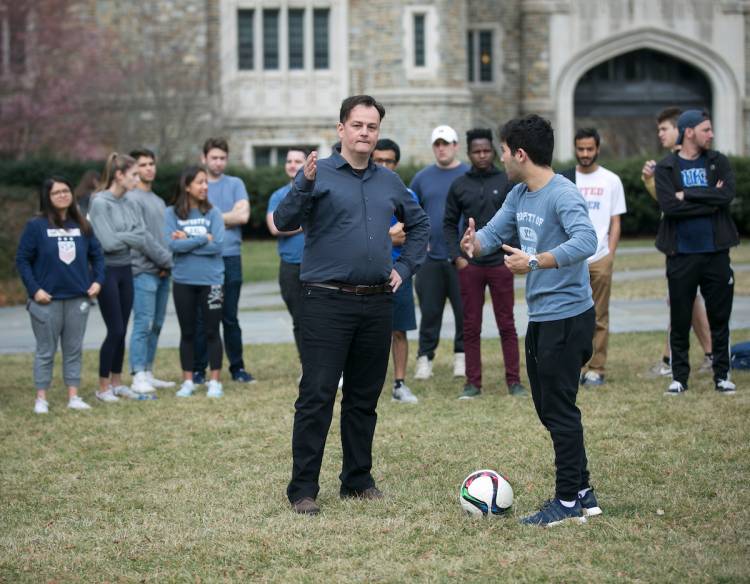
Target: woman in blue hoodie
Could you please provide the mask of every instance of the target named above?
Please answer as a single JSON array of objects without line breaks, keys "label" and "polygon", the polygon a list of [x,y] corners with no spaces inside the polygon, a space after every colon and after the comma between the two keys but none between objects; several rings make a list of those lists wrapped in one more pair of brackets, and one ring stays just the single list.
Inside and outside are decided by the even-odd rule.
[{"label": "woman in blue hoodie", "polygon": [[222,258],[222,249],[225,229],[222,214],[208,202],[208,180],[206,170],[199,166],[191,166],[182,171],[173,205],[167,209],[165,217],[165,237],[173,256],[174,266],[172,271],[174,303],[181,331],[180,346],[180,359],[183,372],[183,384],[176,394],[179,397],[190,397],[195,390],[193,379],[195,322],[198,308],[202,310],[206,333],[211,373],[207,388],[207,397],[222,398],[223,389],[219,379],[222,361],[222,344],[219,329],[222,316],[224,265]]},{"label": "woman in blue hoodie", "polygon": [[78,208],[71,184],[66,179],[54,176],[44,181],[40,195],[40,214],[28,222],[21,237],[16,256],[16,266],[29,295],[27,306],[37,344],[34,362],[34,381],[37,391],[34,411],[38,414],[48,414],[47,392],[51,383],[55,353],[60,340],[63,358],[63,379],[68,388],[68,408],[76,410],[91,409],[78,395],[80,385],[83,341],[91,301],[98,295],[105,277],[104,261],[101,248],[88,222]]}]

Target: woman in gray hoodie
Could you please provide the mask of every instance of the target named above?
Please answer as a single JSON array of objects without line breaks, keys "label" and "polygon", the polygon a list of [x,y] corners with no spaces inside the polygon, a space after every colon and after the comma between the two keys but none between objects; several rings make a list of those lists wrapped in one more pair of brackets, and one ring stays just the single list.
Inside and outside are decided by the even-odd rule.
[{"label": "woman in gray hoodie", "polygon": [[118,397],[139,398],[130,388],[123,384],[121,377],[127,327],[133,301],[133,279],[131,265],[131,249],[138,250],[159,265],[167,265],[171,259],[163,246],[155,244],[154,238],[145,228],[145,223],[138,206],[125,196],[126,192],[136,187],[138,183],[137,167],[132,157],[112,152],[107,160],[100,185],[104,189],[93,197],[89,209],[89,220],[103,249],[106,268],[106,277],[99,296],[99,305],[108,332],[100,349],[99,368],[99,390],[96,394],[97,398],[105,402],[118,401]]}]

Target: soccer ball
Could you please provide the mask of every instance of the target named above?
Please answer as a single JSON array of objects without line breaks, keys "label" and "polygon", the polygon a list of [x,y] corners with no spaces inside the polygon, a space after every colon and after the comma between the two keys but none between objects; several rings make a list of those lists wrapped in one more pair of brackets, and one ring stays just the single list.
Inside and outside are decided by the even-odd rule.
[{"label": "soccer ball", "polygon": [[492,470],[477,470],[466,477],[460,489],[459,498],[461,506],[468,514],[485,516],[502,515],[509,510],[513,502],[513,492],[512,488],[506,479],[498,473]]}]

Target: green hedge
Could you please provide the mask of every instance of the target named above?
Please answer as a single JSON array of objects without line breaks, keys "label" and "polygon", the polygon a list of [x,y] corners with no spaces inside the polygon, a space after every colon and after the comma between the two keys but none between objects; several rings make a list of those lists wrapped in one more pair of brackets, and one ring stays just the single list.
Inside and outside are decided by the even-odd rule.
[{"label": "green hedge", "polygon": [[[658,208],[645,189],[640,179],[643,158],[602,162],[605,166],[620,176],[624,185],[628,209],[622,223],[623,235],[630,236],[655,234],[660,214]],[[23,192],[28,193],[28,189],[37,187],[46,176],[53,173],[63,174],[75,183],[87,169],[101,169],[102,162],[90,161],[85,162],[33,159],[24,161],[0,161],[0,204],[13,196],[13,185],[23,187]],[[263,237],[268,235],[264,220],[269,196],[287,180],[281,167],[250,170],[242,167],[229,167],[227,173],[241,177],[247,186],[253,211],[250,223],[245,228],[245,237]],[[733,157],[732,162],[737,178],[737,196],[733,206],[733,215],[740,231],[745,234],[750,233],[750,158]],[[154,187],[156,192],[167,200],[171,200],[182,165],[161,164]],[[399,167],[399,172],[407,185],[419,168],[412,166]],[[555,168],[562,169],[571,165],[559,164]]]}]

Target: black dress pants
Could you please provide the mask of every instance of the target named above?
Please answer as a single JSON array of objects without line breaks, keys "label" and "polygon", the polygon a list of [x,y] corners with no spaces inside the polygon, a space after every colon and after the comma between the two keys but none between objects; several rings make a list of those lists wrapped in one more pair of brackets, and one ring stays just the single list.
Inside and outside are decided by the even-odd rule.
[{"label": "black dress pants", "polygon": [[281,259],[278,278],[282,298],[292,318],[293,324],[293,332],[296,346],[299,354],[300,352],[299,316],[302,303],[302,285],[300,279],[300,264],[287,263]]},{"label": "black dress pants", "polygon": [[734,289],[734,281],[728,250],[713,253],[681,254],[667,257],[667,273],[670,304],[671,327],[670,344],[673,378],[686,387],[690,373],[689,356],[689,337],[692,318],[692,311],[698,286],[704,298],[712,341],[714,381],[727,379],[730,364],[729,351],[729,322],[732,309]]},{"label": "black dress pants", "polygon": [[539,418],[550,434],[555,453],[556,479],[556,497],[569,501],[576,499],[578,491],[590,487],[580,410],[576,406],[581,367],[592,357],[592,342],[595,325],[595,311],[593,307],[579,315],[560,320],[541,322],[529,322],[525,343],[527,368],[534,404]]},{"label": "black dress pants", "polygon": [[450,301],[454,316],[455,329],[454,340],[454,353],[464,353],[463,330],[463,312],[458,274],[454,265],[447,260],[437,260],[428,258],[415,277],[415,288],[419,302],[421,317],[419,331],[418,357],[427,356],[429,360],[433,360],[439,343],[442,320],[446,299]]},{"label": "black dress pants", "polygon": [[293,464],[292,477],[287,489],[287,495],[291,503],[305,497],[316,497],[319,490],[319,476],[327,435],[330,427],[339,379],[343,371],[344,379],[341,406],[341,435],[344,466],[340,475],[341,493],[364,490],[375,485],[371,475],[372,459],[372,445],[377,418],[376,409],[387,371],[392,323],[392,294],[380,294],[361,296],[325,289],[303,286],[302,305],[300,316],[300,339],[303,374],[296,403],[292,441]]}]

